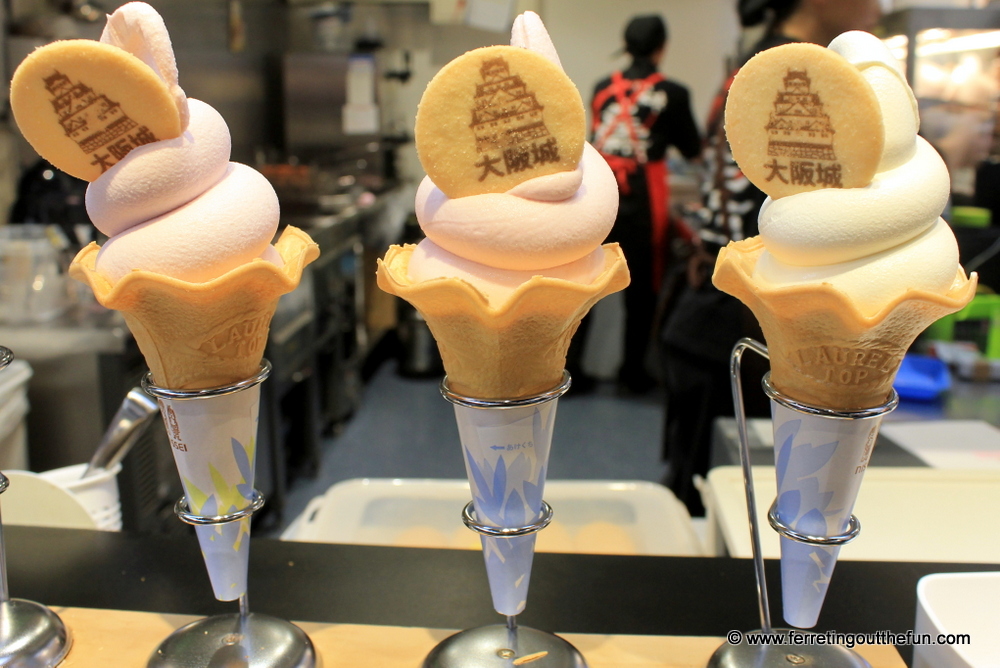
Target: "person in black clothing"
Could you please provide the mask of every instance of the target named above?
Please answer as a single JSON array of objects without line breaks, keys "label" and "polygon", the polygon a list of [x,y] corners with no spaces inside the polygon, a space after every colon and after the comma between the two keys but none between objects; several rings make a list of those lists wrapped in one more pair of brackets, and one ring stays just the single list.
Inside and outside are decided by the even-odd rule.
[{"label": "person in black clothing", "polygon": [[[707,141],[703,153],[708,178],[703,189],[703,206],[698,212],[698,233],[694,240],[695,249],[668,304],[660,339],[662,364],[666,388],[663,455],[670,467],[664,482],[695,516],[705,513],[693,477],[707,474],[711,458],[712,425],[717,416],[734,416],[729,371],[730,354],[737,341],[746,335],[763,341],[758,324],[749,309],[733,297],[717,290],[710,281],[718,250],[730,241],[758,235],[757,216],[766,196],[743,175],[733,159],[725,138],[723,111],[734,71],[713,101],[706,129]],[[741,60],[739,67],[759,51],[793,42],[813,42],[824,46],[843,31],[873,29],[881,16],[879,0],[737,0],[741,24],[746,27],[767,23],[765,34]],[[767,362],[753,354],[743,357],[743,385],[748,416],[769,416],[769,403],[760,388],[760,380],[767,368]]]},{"label": "person in black clothing", "polygon": [[657,69],[667,47],[667,25],[659,15],[647,15],[631,18],[624,33],[625,49],[632,58],[629,68],[614,73],[596,84],[592,100],[592,125],[591,142],[605,158],[615,173],[619,185],[620,201],[617,219],[608,241],[620,243],[629,264],[631,283],[624,293],[626,318],[624,360],[619,373],[620,386],[634,393],[644,393],[656,384],[644,367],[659,287],[666,259],[670,230],[668,176],[665,157],[668,147],[673,145],[687,158],[696,158],[701,152],[701,139],[693,117],[687,88],[663,76]]}]

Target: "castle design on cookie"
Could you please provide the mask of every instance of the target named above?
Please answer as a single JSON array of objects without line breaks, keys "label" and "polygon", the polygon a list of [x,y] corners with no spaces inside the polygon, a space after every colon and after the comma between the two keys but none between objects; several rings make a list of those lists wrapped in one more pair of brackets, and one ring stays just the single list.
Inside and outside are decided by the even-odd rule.
[{"label": "castle design on cookie", "polygon": [[156,137],[146,126],[142,126],[123,111],[120,103],[110,100],[106,95],[98,93],[82,82],[75,83],[67,76],[55,70],[54,73],[44,79],[46,89],[53,98],[51,103],[66,136],[76,142],[84,152],[93,155],[94,161],[90,164],[101,167],[102,172],[106,171],[135,147],[157,141]]},{"label": "castle design on cookie", "polygon": [[[558,144],[545,125],[543,117],[543,107],[518,74],[510,74],[508,62],[502,56],[483,61],[480,72],[484,83],[476,85],[471,127],[475,135],[477,153],[484,154],[482,160],[474,165],[482,170],[480,182],[491,175],[500,176],[533,168],[535,165],[558,161]],[[536,141],[548,137],[546,141]]]},{"label": "castle design on cookie", "polygon": [[543,106],[538,102],[534,93],[529,91],[519,75],[511,75],[506,59],[499,57],[483,61],[480,71],[484,83],[477,84],[471,125],[476,137],[477,151],[481,153],[493,149],[502,149],[549,135],[542,116]]},{"label": "castle design on cookie", "polygon": [[[842,168],[836,157],[833,146],[833,136],[835,131],[818,93],[812,92],[810,79],[805,70],[789,69],[783,79],[784,89],[777,92],[766,128],[768,138],[767,155],[773,159],[763,167],[771,171],[765,181],[771,181],[776,178],[783,182],[801,186],[822,187],[842,187]],[[791,158],[787,162],[778,158]]]},{"label": "castle design on cookie", "polygon": [[768,155],[818,160],[836,160],[832,142],[834,130],[828,115],[824,113],[823,104],[818,94],[811,91],[811,81],[806,71],[788,70],[784,80],[784,90],[777,93],[774,103],[774,110],[766,127],[769,135]]}]

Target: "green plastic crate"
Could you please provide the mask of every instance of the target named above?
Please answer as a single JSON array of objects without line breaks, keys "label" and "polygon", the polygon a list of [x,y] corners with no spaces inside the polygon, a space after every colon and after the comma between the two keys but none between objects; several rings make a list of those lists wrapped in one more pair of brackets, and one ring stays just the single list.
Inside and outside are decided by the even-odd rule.
[{"label": "green plastic crate", "polygon": [[984,353],[988,359],[1000,359],[1000,295],[988,294],[982,294],[975,296],[967,306],[957,313],[946,316],[940,319],[927,328],[925,335],[931,339],[951,342],[954,338],[955,323],[960,321],[975,320],[989,321],[989,326]]}]

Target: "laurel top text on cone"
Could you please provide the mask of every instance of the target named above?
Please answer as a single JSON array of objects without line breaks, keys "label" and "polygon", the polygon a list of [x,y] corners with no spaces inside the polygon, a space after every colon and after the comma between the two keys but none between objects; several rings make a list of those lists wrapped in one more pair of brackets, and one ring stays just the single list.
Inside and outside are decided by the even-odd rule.
[{"label": "laurel top text on cone", "polygon": [[599,299],[628,286],[630,276],[619,244],[606,244],[604,270],[590,284],[582,284],[560,279],[536,276],[525,282],[504,304],[490,305],[486,297],[467,282],[453,278],[441,278],[414,283],[407,276],[409,260],[415,246],[392,246],[378,266],[378,284],[380,288],[409,302],[423,315],[438,345],[451,389],[459,394],[484,399],[499,399],[525,397],[551,389],[560,383],[570,341],[582,318]]},{"label": "laurel top text on cone", "polygon": [[223,386],[251,377],[258,371],[267,340],[269,326],[280,296],[295,289],[301,278],[303,268],[319,256],[319,248],[304,231],[289,226],[274,245],[283,261],[282,268],[262,259],[256,259],[206,283],[190,283],[148,271],[134,271],[112,284],[95,270],[95,264],[100,248],[93,242],[79,252],[70,267],[70,276],[90,285],[100,305],[122,313],[158,385],[174,389],[200,389]]},{"label": "laurel top text on cone", "polygon": [[827,284],[762,288],[753,278],[754,267],[764,248],[763,242],[756,237],[730,244],[720,251],[713,278],[716,287],[738,298],[752,310],[762,328],[769,351],[772,382],[778,390],[803,403],[832,409],[851,410],[878,406],[887,399],[903,356],[916,337],[934,321],[965,306],[975,294],[977,277],[974,272],[968,279],[960,266],[951,290],[943,295],[920,290],[907,290],[872,316],[862,314],[850,297]]}]

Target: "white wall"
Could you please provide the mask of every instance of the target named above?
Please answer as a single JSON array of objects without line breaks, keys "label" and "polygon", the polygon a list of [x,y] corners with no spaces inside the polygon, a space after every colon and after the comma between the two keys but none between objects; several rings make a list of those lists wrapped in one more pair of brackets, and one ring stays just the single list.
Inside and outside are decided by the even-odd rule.
[{"label": "white wall", "polygon": [[595,83],[615,69],[628,66],[628,56],[614,56],[623,46],[623,31],[629,19],[636,14],[660,13],[668,23],[670,38],[667,54],[660,68],[663,73],[687,86],[692,94],[692,104],[697,122],[703,128],[711,101],[726,74],[726,57],[734,54],[740,30],[735,10],[735,0],[542,0],[541,14],[557,49],[565,69],[588,103]]}]

